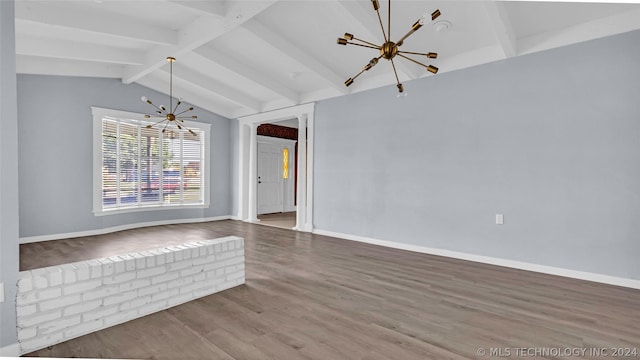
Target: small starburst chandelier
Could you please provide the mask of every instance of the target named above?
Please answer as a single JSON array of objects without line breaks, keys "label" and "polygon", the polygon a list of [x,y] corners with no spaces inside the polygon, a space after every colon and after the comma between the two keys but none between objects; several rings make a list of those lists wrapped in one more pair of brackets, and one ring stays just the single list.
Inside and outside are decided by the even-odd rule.
[{"label": "small starburst chandelier", "polygon": [[155,115],[144,115],[145,118],[154,119],[162,119],[155,123],[147,125],[146,128],[151,128],[157,126],[157,125],[162,126],[162,132],[164,134],[170,124],[174,124],[179,130],[185,129],[195,136],[196,133],[184,125],[184,120],[191,119],[197,119],[197,116],[193,115],[193,116],[182,115],[195,109],[191,107],[176,114],[178,107],[182,104],[182,100],[179,99],[174,108],[173,104],[172,81],[172,69],[173,63],[177,60],[173,57],[166,57],[170,65],[170,82],[169,103],[169,107],[167,108],[163,105],[156,105],[146,97],[142,96],[141,100],[151,105],[157,109]]},{"label": "small starburst chandelier", "polygon": [[[396,43],[391,41],[390,25],[391,7],[391,0],[389,0],[388,9],[388,24],[386,34],[379,11],[380,6],[378,0],[371,0],[374,9],[377,13],[385,43],[381,45],[377,45],[367,41],[360,39],[349,33],[345,33],[343,38],[337,38],[337,44],[344,45],[350,44],[379,50],[380,55],[371,59],[356,75],[346,80],[344,85],[350,86],[358,76],[367,71],[377,64],[380,59],[383,58],[391,62],[397,83],[397,87],[400,94],[405,90],[399,80],[393,59],[396,55],[424,67],[430,72],[434,74],[438,72],[438,68],[434,66],[424,64],[412,58],[407,56],[407,54],[424,56],[429,59],[433,59],[437,58],[437,53],[432,52],[424,53],[405,51],[400,51],[399,48],[407,38],[424,25],[426,16],[423,15],[419,20],[414,23],[408,33],[403,36]],[[442,14],[437,10],[431,14],[431,20],[434,20]]]}]

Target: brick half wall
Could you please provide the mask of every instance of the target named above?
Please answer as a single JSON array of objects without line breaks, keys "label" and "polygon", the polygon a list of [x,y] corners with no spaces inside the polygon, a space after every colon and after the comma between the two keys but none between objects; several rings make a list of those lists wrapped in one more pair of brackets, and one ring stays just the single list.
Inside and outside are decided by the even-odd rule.
[{"label": "brick half wall", "polygon": [[232,236],[143,251],[20,272],[17,299],[17,314],[18,338],[22,354],[36,350],[175,306],[186,302],[243,284],[245,279],[244,239]]}]

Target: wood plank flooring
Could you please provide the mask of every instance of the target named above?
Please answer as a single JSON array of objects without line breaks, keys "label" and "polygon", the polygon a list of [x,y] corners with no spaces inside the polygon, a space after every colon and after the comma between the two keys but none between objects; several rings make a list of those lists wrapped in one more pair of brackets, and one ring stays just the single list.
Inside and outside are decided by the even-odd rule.
[{"label": "wood plank flooring", "polygon": [[[478,349],[510,351],[508,358],[515,358],[515,348],[601,348],[605,347],[640,348],[640,290],[624,288],[392,249],[316,235],[234,221],[164,226],[132,230],[94,237],[21,245],[21,267],[25,269],[121,253],[139,249],[230,235],[244,236],[246,255],[246,284],[235,288],[35,352],[28,356],[162,359],[461,359],[498,358],[478,355]],[[572,358],[595,359],[587,354]]]}]

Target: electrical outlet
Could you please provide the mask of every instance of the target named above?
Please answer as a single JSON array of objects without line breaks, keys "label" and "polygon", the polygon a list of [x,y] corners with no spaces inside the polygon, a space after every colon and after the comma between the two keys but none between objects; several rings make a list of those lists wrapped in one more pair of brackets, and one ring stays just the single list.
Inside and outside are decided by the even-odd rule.
[{"label": "electrical outlet", "polygon": [[2,283],[0,283],[0,303],[3,303],[5,301],[4,288],[4,284]]},{"label": "electrical outlet", "polygon": [[504,215],[502,214],[496,214],[495,219],[496,225],[503,225],[504,223]]}]

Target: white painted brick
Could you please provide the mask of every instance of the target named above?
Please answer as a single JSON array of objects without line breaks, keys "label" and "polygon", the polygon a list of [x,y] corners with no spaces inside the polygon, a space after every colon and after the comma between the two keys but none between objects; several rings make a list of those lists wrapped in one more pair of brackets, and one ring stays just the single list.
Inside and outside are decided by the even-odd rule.
[{"label": "white painted brick", "polygon": [[[104,277],[103,278],[103,283],[107,285],[120,283],[130,281],[136,278],[136,273],[134,272],[125,272],[121,273],[118,273],[112,276]],[[123,266],[124,266],[124,262],[121,262]]]},{"label": "white painted brick", "polygon": [[92,320],[94,321],[85,322],[71,327],[63,332],[64,339],[71,339],[94,331],[99,329],[103,327],[103,322],[100,320]]},{"label": "white painted brick", "polygon": [[63,264],[65,265],[61,265],[61,267],[63,274],[63,280],[65,284],[75,283],[77,281],[76,268],[73,264]]},{"label": "white painted brick", "polygon": [[78,294],[70,296],[57,298],[50,300],[43,301],[39,303],[39,311],[46,311],[63,307],[75,304],[81,301],[81,296]]},{"label": "white painted brick", "polygon": [[158,293],[155,294],[151,296],[151,302],[156,302],[162,300],[179,295],[180,293],[179,289],[175,288],[170,290]]},{"label": "white painted brick", "polygon": [[126,255],[122,255],[118,256],[124,261],[126,271],[134,271],[136,267],[135,264],[135,258],[128,254],[124,254]]},{"label": "white painted brick", "polygon": [[135,265],[137,270],[144,269],[146,266],[146,260],[144,256],[142,254],[138,253],[131,253],[128,255],[131,255],[135,260]]},{"label": "white painted brick", "polygon": [[114,273],[117,274],[121,273],[125,271],[125,264],[124,260],[117,256],[114,256],[107,258],[113,263]]},{"label": "white painted brick", "polygon": [[193,278],[194,282],[203,281],[206,279],[206,274],[204,272],[200,272],[198,273],[193,275]]},{"label": "white painted brick", "polygon": [[180,277],[184,277],[193,275],[204,271],[204,266],[194,266],[187,268],[180,271]]},{"label": "white painted brick", "polygon": [[217,269],[225,267],[225,264],[222,262],[211,262],[204,265],[204,271],[206,272]]},{"label": "white painted brick", "polygon": [[16,300],[16,304],[19,305],[25,305],[34,303],[38,301],[38,299],[35,292],[28,292],[17,295]]},{"label": "white painted brick", "polygon": [[231,252],[227,251],[217,254],[216,255],[216,261],[219,261],[228,259],[238,256],[234,253],[236,252]]},{"label": "white painted brick", "polygon": [[48,336],[39,336],[33,339],[25,341],[20,343],[21,349],[23,353],[27,353],[47,346],[61,342],[63,338],[63,333],[55,333],[57,334],[52,334]]},{"label": "white painted brick", "polygon": [[162,249],[154,249],[148,251],[152,254],[155,260],[156,265],[161,266],[159,265],[164,265],[166,261],[165,260],[165,255]]},{"label": "white painted brick", "polygon": [[174,258],[174,253],[168,249],[166,248],[160,250],[165,254],[165,263],[171,263],[175,261]]},{"label": "white painted brick", "polygon": [[222,251],[221,249],[221,245],[220,243],[216,243],[215,245],[214,243],[214,251],[216,254],[221,252]]},{"label": "white painted brick", "polygon": [[129,291],[127,292],[114,295],[104,298],[103,303],[104,306],[107,306],[131,300],[136,297],[137,293],[137,291],[133,290],[135,291]]},{"label": "white painted brick", "polygon": [[207,286],[207,282],[202,281],[200,282],[195,282],[191,284],[180,287],[180,294],[190,293],[197,289],[200,289]]},{"label": "white painted brick", "polygon": [[187,285],[193,282],[193,279],[191,278],[178,278],[178,279],[171,281],[167,283],[169,289],[180,287]]},{"label": "white painted brick", "polygon": [[231,250],[235,250],[236,246],[236,242],[234,241],[228,243],[228,249]]},{"label": "white painted brick", "polygon": [[89,280],[91,277],[91,269],[88,263],[83,261],[84,262],[78,262],[73,264],[76,268],[77,277],[78,281],[82,281]]},{"label": "white painted brick", "polygon": [[45,313],[37,313],[32,316],[18,317],[18,326],[24,328],[35,326],[35,325],[61,318],[62,314],[61,310]]},{"label": "white painted brick", "polygon": [[32,278],[33,287],[36,289],[44,289],[48,287],[48,283],[47,279],[43,276],[36,276]]},{"label": "white painted brick", "polygon": [[154,277],[151,279],[151,283],[155,285],[156,284],[164,282],[167,282],[178,278],[181,275],[177,272],[169,272]]},{"label": "white painted brick", "polygon": [[82,314],[82,321],[84,322],[103,318],[116,313],[118,312],[118,305],[113,305],[115,306],[107,307],[101,307],[93,311],[86,313]]},{"label": "white painted brick", "polygon": [[138,271],[137,273],[137,277],[140,278],[151,277],[156,276],[162,274],[166,272],[166,267],[162,266],[163,267],[158,267],[150,268]]},{"label": "white painted brick", "polygon": [[102,299],[95,300],[86,302],[81,302],[77,304],[66,307],[63,311],[63,315],[66,316],[74,315],[87,312],[99,308],[102,304]]},{"label": "white painted brick", "polygon": [[118,291],[123,292],[129,290],[133,290],[143,288],[148,286],[151,285],[151,281],[148,277],[144,279],[139,279],[132,281],[121,283],[118,287]]},{"label": "white painted brick", "polygon": [[193,259],[193,265],[201,265],[213,262],[215,261],[215,255],[210,255],[208,256],[203,256],[196,258]]},{"label": "white painted brick", "polygon": [[228,242],[224,242],[220,244],[221,246],[221,252],[225,252],[229,250],[228,246]]},{"label": "white painted brick", "polygon": [[102,286],[94,290],[88,291],[82,294],[83,301],[88,301],[100,298],[103,298],[109,295],[118,293],[119,291],[118,287],[116,286]]},{"label": "white painted brick", "polygon": [[108,316],[104,318],[104,325],[107,326],[115,325],[123,322],[131,320],[138,317],[138,313],[137,308],[133,310],[122,312],[118,312],[112,315]]},{"label": "white painted brick", "polygon": [[216,286],[216,291],[219,292],[229,289],[236,286],[236,283],[234,282],[225,282]]},{"label": "white painted brick", "polygon": [[114,262],[107,258],[102,258],[97,260],[101,263],[102,263],[102,276],[109,276],[114,274]]},{"label": "white painted brick", "polygon": [[64,289],[63,294],[66,295],[82,292],[95,289],[102,285],[101,279],[91,280],[77,283],[72,285],[68,285],[62,288]]},{"label": "white painted brick", "polygon": [[167,283],[160,283],[162,284],[155,285],[148,287],[139,289],[138,292],[138,296],[143,296],[156,293],[167,290],[168,286]]},{"label": "white painted brick", "polygon": [[81,316],[74,316],[72,317],[64,318],[54,321],[43,324],[39,324],[37,327],[38,335],[45,335],[57,332],[71,326],[75,325],[80,324],[81,320]]},{"label": "white painted brick", "polygon": [[167,308],[190,301],[194,299],[192,293],[187,293],[189,294],[185,294],[167,299]]},{"label": "white painted brick", "polygon": [[217,290],[215,285],[208,285],[208,286],[198,289],[194,290],[193,293],[193,298],[195,299],[210,295],[216,292]]},{"label": "white painted brick", "polygon": [[192,264],[191,260],[180,260],[175,262],[167,264],[166,267],[167,271],[174,271],[183,269],[192,266]]},{"label": "white painted brick", "polygon": [[46,290],[42,290],[37,292],[37,297],[39,301],[51,299],[56,298],[62,296],[62,288],[58,287],[56,288],[51,288]]},{"label": "white painted brick", "polygon": [[19,279],[18,284],[18,292],[20,293],[24,293],[30,291],[34,288],[33,286],[33,282],[31,277],[27,277]]},{"label": "white painted brick", "polygon": [[136,308],[149,303],[151,302],[152,298],[151,296],[146,296],[144,297],[140,297],[133,299],[133,300],[121,303],[118,307],[119,311],[123,311]]},{"label": "white painted brick", "polygon": [[174,256],[174,262],[175,260],[177,262],[185,260],[183,258],[182,252],[180,251],[181,249],[176,246],[172,246],[167,248]]},{"label": "white painted brick", "polygon": [[50,269],[49,276],[49,286],[57,286],[62,284],[63,283],[63,279],[62,270],[60,267],[52,267],[48,269]]},{"label": "white painted brick", "polygon": [[240,271],[226,275],[226,277],[225,277],[227,281],[234,280],[240,278],[244,278],[245,274],[244,275],[244,271]]},{"label": "white painted brick", "polygon": [[22,328],[18,329],[18,339],[20,342],[33,338],[37,335],[37,328],[35,327],[31,327],[29,328]]},{"label": "white painted brick", "polygon": [[86,262],[89,266],[91,274],[91,278],[100,278],[103,276],[102,269],[102,263],[97,260],[93,259]]},{"label": "white painted brick", "polygon": [[145,260],[145,265],[147,268],[151,268],[156,266],[155,258],[153,254],[151,252],[147,251],[141,251],[140,254],[144,256]]},{"label": "white painted brick", "polygon": [[30,305],[20,306],[16,306],[16,313],[18,317],[23,317],[34,314],[37,312],[37,306],[36,304],[32,304]]},{"label": "white painted brick", "polygon": [[167,305],[166,301],[162,300],[162,301],[155,303],[150,303],[137,308],[138,312],[141,316],[149,314],[166,309]]}]

